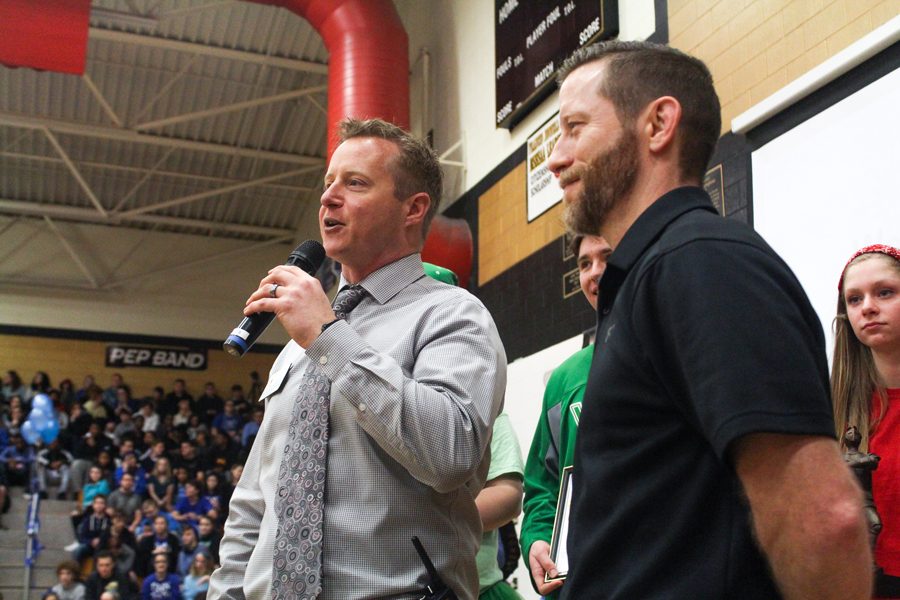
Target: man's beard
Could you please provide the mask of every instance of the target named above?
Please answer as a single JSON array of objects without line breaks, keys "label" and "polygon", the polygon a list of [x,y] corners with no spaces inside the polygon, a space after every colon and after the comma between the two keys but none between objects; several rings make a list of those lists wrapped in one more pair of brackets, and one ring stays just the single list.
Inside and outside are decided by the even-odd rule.
[{"label": "man's beard", "polygon": [[582,180],[582,190],[574,201],[565,203],[563,218],[567,229],[574,233],[588,235],[598,235],[610,212],[621,203],[632,190],[636,181],[638,168],[637,143],[637,134],[627,129],[623,128],[617,140],[606,150],[598,154],[590,163],[571,174]]}]

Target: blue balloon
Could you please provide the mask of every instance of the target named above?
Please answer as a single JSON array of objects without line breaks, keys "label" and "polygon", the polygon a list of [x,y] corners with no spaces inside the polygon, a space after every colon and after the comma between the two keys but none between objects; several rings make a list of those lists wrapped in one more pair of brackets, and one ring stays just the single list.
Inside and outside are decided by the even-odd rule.
[{"label": "blue balloon", "polygon": [[29,414],[27,421],[30,421],[37,432],[39,433],[45,429],[49,422],[55,418],[39,410],[33,408]]},{"label": "blue balloon", "polygon": [[36,394],[32,400],[32,411],[36,411],[41,412],[49,416],[53,415],[54,409],[53,403],[50,397],[45,394]]},{"label": "blue balloon", "polygon": [[47,426],[40,430],[40,435],[44,442],[48,444],[52,442],[58,437],[60,430],[59,422],[57,418],[54,417],[49,420]]},{"label": "blue balloon", "polygon": [[21,433],[26,442],[32,445],[36,445],[41,438],[40,434],[33,424],[29,419],[22,424]]}]

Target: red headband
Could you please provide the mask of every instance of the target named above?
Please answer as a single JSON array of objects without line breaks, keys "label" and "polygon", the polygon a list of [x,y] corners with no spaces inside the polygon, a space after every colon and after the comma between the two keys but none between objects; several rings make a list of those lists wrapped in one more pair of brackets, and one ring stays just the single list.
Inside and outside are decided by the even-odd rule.
[{"label": "red headband", "polygon": [[900,261],[900,249],[888,245],[880,244],[874,244],[860,249],[852,255],[845,265],[841,273],[838,286],[838,291],[841,292],[846,269],[855,259],[864,254],[877,253],[888,255],[898,261]]}]

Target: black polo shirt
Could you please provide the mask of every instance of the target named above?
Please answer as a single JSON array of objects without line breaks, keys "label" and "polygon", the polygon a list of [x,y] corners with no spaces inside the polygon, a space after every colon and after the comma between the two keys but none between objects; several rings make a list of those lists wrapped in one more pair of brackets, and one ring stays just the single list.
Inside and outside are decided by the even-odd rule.
[{"label": "black polo shirt", "polygon": [[750,227],[718,216],[703,190],[688,186],[666,193],[641,215],[612,254],[602,280],[597,342],[581,415],[574,462],[574,496],[568,547],[570,570],[563,599],[754,599],[779,597],[765,561],[752,537],[748,511],[728,451],[731,442],[754,431],[834,436],[822,327],[797,279],[783,261]]}]

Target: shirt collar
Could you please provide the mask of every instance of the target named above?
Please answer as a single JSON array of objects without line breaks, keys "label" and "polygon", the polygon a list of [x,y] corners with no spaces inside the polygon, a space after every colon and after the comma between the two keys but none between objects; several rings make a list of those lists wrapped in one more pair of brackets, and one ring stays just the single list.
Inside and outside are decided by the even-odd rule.
[{"label": "shirt collar", "polygon": [[667,226],[683,214],[692,210],[700,209],[716,213],[709,196],[702,188],[691,186],[677,188],[666,193],[643,212],[627,231],[617,247],[609,257],[608,265],[619,271],[628,272],[645,252],[656,240]]},{"label": "shirt collar", "polygon": [[[414,253],[386,265],[365,277],[359,284],[380,304],[384,304],[413,282],[425,276],[420,253]],[[339,283],[339,290],[348,284],[342,273]]]}]

